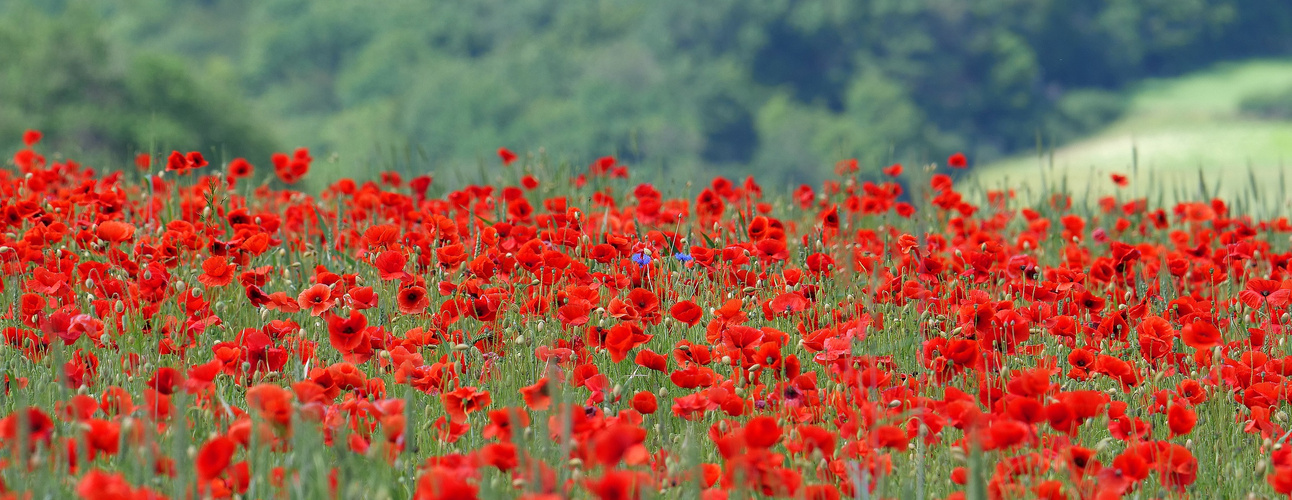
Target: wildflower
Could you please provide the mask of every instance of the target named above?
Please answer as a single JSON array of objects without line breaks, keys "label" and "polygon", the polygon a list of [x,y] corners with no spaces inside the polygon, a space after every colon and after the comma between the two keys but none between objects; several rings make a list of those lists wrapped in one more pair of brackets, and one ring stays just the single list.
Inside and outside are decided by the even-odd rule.
[{"label": "wildflower", "polygon": [[959,169],[967,167],[967,157],[962,153],[958,152],[953,154],[948,158],[947,163],[951,168],[955,168]]},{"label": "wildflower", "polygon": [[509,166],[517,159],[517,155],[512,152],[506,148],[499,148],[497,153],[504,165]]}]

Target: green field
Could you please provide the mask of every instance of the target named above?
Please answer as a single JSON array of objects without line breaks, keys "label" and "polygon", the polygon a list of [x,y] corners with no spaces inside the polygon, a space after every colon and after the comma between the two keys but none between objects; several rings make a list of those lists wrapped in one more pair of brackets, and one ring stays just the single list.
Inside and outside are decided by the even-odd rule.
[{"label": "green field", "polygon": [[1281,175],[1283,166],[1292,162],[1292,122],[1254,118],[1240,113],[1240,103],[1249,97],[1292,89],[1292,60],[1263,60],[1218,65],[1208,70],[1176,78],[1148,80],[1131,89],[1129,109],[1121,119],[1088,138],[1039,154],[1023,155],[978,168],[973,175],[989,188],[1003,185],[1041,187],[1043,182],[1053,185],[1065,179],[1073,192],[1105,192],[1113,187],[1110,173],[1128,174],[1133,179],[1126,189],[1131,195],[1172,200],[1200,193],[1199,172],[1203,173],[1209,192],[1231,197],[1251,190],[1254,183],[1263,202],[1282,201]]}]

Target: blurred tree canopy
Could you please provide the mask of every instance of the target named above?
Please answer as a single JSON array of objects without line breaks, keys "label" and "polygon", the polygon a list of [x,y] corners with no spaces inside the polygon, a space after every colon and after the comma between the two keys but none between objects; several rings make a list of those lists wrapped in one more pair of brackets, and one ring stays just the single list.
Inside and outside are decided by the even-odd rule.
[{"label": "blurred tree canopy", "polygon": [[212,85],[192,71],[182,57],[161,53],[124,54],[113,45],[99,27],[100,15],[84,7],[59,8],[57,15],[24,6],[5,6],[0,23],[0,93],[0,137],[16,138],[27,128],[43,130],[46,136],[45,150],[68,154],[79,160],[118,166],[135,154],[170,147],[213,151],[211,147],[227,147],[231,152],[266,157],[277,147],[265,127],[247,113],[248,106],[225,86]]},{"label": "blurred tree canopy", "polygon": [[307,146],[322,154],[338,153],[344,165],[377,161],[393,147],[416,145],[437,167],[475,165],[501,146],[584,162],[604,154],[617,154],[630,162],[665,165],[674,172],[756,172],[796,180],[816,178],[840,158],[855,157],[871,168],[894,161],[938,159],[960,149],[981,160],[1079,136],[1115,118],[1124,106],[1115,91],[1140,78],[1175,74],[1223,59],[1287,54],[1292,48],[1292,5],[1284,0],[516,0],[385,0],[126,0],[105,4],[71,1],[34,2],[0,0],[5,15],[0,40],[20,50],[0,52],[0,65],[19,68],[0,83],[0,126],[41,127],[67,144],[116,150],[137,144],[215,145],[264,163],[264,148]]}]

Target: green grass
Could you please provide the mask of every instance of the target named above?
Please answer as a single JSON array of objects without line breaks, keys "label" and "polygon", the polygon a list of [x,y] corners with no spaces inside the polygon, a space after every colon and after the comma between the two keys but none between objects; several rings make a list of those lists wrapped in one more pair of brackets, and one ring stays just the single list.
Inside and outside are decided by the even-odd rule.
[{"label": "green grass", "polygon": [[1207,178],[1213,192],[1218,180],[1221,194],[1232,198],[1251,189],[1253,176],[1258,189],[1281,199],[1280,170],[1292,160],[1292,122],[1257,119],[1240,114],[1240,103],[1249,97],[1292,89],[1292,60],[1261,60],[1225,64],[1177,78],[1147,80],[1130,90],[1128,110],[1124,116],[1093,136],[1040,154],[1023,155],[980,167],[972,174],[987,187],[995,188],[1003,185],[1041,187],[1042,177],[1051,185],[1066,177],[1070,189],[1079,194],[1089,187],[1096,192],[1107,192],[1114,188],[1108,174],[1121,173],[1132,176],[1131,194],[1137,196],[1154,196],[1160,189],[1166,201],[1197,195],[1199,171]]}]

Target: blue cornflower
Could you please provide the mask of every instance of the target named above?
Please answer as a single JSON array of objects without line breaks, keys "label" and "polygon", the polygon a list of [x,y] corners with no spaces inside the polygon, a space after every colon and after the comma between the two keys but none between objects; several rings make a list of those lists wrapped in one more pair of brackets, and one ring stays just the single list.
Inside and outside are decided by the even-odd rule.
[{"label": "blue cornflower", "polygon": [[686,253],[678,253],[674,254],[674,258],[681,262],[685,263],[694,260],[694,259],[690,254]]},{"label": "blue cornflower", "polygon": [[632,260],[640,266],[644,266],[648,265],[652,261],[651,257],[643,253],[634,253],[631,257]]}]

